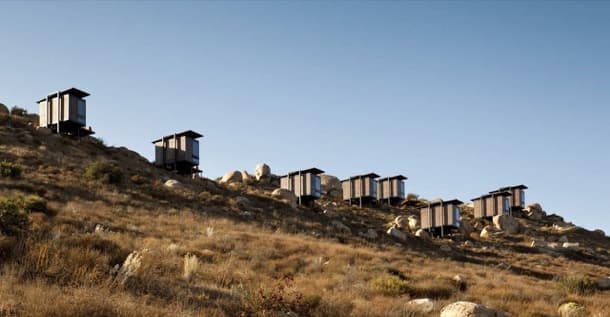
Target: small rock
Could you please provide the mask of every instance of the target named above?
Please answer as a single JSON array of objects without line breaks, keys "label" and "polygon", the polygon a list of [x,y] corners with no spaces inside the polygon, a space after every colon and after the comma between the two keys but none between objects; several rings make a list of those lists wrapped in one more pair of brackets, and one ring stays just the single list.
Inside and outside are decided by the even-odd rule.
[{"label": "small rock", "polygon": [[500,263],[496,265],[496,268],[504,270],[506,270],[510,269],[510,265],[509,265],[505,263]]},{"label": "small rock", "polygon": [[400,240],[406,241],[408,238],[408,234],[400,230],[394,226],[392,226],[389,230],[388,228],[387,234],[394,237],[399,239]]},{"label": "small rock", "polygon": [[560,317],[583,317],[587,316],[587,313],[585,307],[578,304],[574,302],[568,302],[560,305],[558,309],[558,313]]},{"label": "small rock", "polygon": [[369,229],[365,232],[360,234],[362,236],[366,238],[373,239],[377,239],[378,237],[378,236],[377,232],[373,229]]},{"label": "small rock", "polygon": [[464,240],[463,246],[468,247],[472,247],[473,245],[473,243],[469,240],[465,241]]},{"label": "small rock", "polygon": [[569,242],[567,236],[564,235],[562,236],[557,240],[558,242],[563,243]]},{"label": "small rock", "polygon": [[408,311],[412,312],[427,313],[431,313],[434,309],[435,304],[433,300],[428,298],[424,298],[422,299],[417,299],[411,300],[406,303],[406,307]]},{"label": "small rock", "polygon": [[610,289],[610,277],[602,277],[598,282],[598,287],[601,289]]},{"label": "small rock", "polygon": [[97,233],[103,233],[108,232],[108,229],[102,225],[101,224],[97,224],[95,227],[94,232]]},{"label": "small rock", "polygon": [[440,250],[446,252],[450,252],[452,250],[450,246],[446,245],[441,245],[440,248]]},{"label": "small rock", "polygon": [[562,246],[564,247],[562,248],[571,249],[577,249],[581,246],[579,245],[581,244],[577,243],[564,242]]},{"label": "small rock", "polygon": [[467,284],[467,281],[465,276],[458,274],[451,279],[454,281],[459,284]]},{"label": "small rock", "polygon": [[181,183],[179,181],[171,179],[169,179],[164,183],[164,187],[165,186],[169,188],[181,188],[183,187]]},{"label": "small rock", "polygon": [[548,243],[546,241],[542,240],[532,240],[530,247],[535,248],[543,248],[548,247]]},{"label": "small rock", "polygon": [[426,231],[422,229],[420,229],[416,231],[415,236],[424,239],[430,239],[430,234]]},{"label": "small rock", "polygon": [[440,317],[503,317],[507,315],[502,312],[497,311],[482,305],[470,302],[463,301],[459,301],[446,306],[441,310]]},{"label": "small rock", "polygon": [[480,234],[480,238],[485,239],[489,239],[493,237],[499,236],[503,234],[503,231],[500,231],[495,228],[495,227],[488,225],[483,228]]},{"label": "small rock", "polygon": [[331,224],[342,233],[347,234],[351,234],[351,229],[345,225],[341,222],[337,220],[333,221],[332,220]]}]

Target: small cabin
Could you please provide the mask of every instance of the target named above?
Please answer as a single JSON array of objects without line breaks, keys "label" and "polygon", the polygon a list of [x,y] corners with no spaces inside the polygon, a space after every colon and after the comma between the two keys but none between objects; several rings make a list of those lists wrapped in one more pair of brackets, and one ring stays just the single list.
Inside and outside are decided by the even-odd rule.
[{"label": "small cabin", "polygon": [[420,208],[421,228],[435,234],[443,236],[445,233],[460,227],[460,206],[464,203],[457,199],[446,201],[438,199],[437,200],[431,201],[425,206]]},{"label": "small cabin", "polygon": [[472,199],[474,207],[474,218],[487,218],[492,217],[498,215],[507,215],[511,214],[510,201],[511,193],[507,191],[500,192],[494,192]]},{"label": "small cabin", "polygon": [[325,172],[316,168],[310,168],[310,169],[294,171],[280,177],[280,186],[282,189],[286,189],[294,193],[297,198],[299,204],[310,203],[321,197],[321,181],[320,174]]},{"label": "small cabin", "polygon": [[368,174],[354,176],[341,181],[344,201],[348,201],[350,205],[355,202],[359,203],[360,207],[364,204],[369,204],[375,202],[377,199],[377,183],[376,179],[380,176],[374,173],[370,173]]},{"label": "small cabin", "polygon": [[389,205],[396,205],[403,201],[405,197],[405,185],[404,181],[408,178],[402,175],[397,175],[392,177],[380,178],[378,181],[378,185],[377,200],[381,203],[386,203]]},{"label": "small cabin", "polygon": [[199,167],[199,142],[197,139],[204,136],[191,130],[179,133],[165,136],[152,142],[155,147],[155,158],[154,165],[161,168],[175,171],[179,174],[195,174],[200,172]]},{"label": "small cabin", "polygon": [[87,136],[95,133],[90,128],[86,128],[86,101],[84,98],[89,96],[88,93],[76,88],[71,88],[66,90],[50,94],[37,102],[39,106],[39,126],[47,128],[57,133],[79,136]]},{"label": "small cabin", "polygon": [[509,201],[511,211],[517,211],[522,210],[525,206],[525,189],[528,189],[528,187],[522,184],[520,185],[505,187],[503,187],[495,191],[489,193],[510,192],[511,194]]}]

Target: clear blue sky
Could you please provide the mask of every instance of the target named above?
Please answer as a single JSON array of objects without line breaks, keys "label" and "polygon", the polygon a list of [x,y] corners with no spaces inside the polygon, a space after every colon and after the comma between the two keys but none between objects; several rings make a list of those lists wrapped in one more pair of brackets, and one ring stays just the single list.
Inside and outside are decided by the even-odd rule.
[{"label": "clear blue sky", "polygon": [[275,173],[316,166],[340,177],[372,171],[382,175],[407,174],[407,190],[429,198],[457,198],[467,201],[499,186],[523,183],[528,185],[527,199],[584,227],[610,230],[610,185],[610,2],[455,2],[245,2],[118,3],[114,2],[0,3],[0,102],[27,107],[30,112],[38,112],[34,101],[56,90],[74,86],[89,92],[87,121],[108,144],[126,146],[151,159],[153,152],[152,140],[162,135],[193,128],[206,136],[201,141],[202,167],[209,178],[237,169],[252,170],[258,162],[267,162]]}]

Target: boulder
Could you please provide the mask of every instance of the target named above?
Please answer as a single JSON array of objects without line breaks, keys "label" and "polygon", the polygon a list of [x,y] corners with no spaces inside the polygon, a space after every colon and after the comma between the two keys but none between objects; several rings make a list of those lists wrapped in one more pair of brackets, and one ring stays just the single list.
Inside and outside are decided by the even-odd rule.
[{"label": "boulder", "polygon": [[564,242],[562,246],[566,249],[576,249],[580,248],[580,244],[578,243]]},{"label": "boulder", "polygon": [[557,241],[561,243],[565,243],[570,241],[568,239],[567,236],[564,235],[560,237],[559,237]]},{"label": "boulder", "polygon": [[404,231],[408,231],[409,229],[409,222],[408,217],[404,216],[399,216],[395,218],[394,223],[397,228]]},{"label": "boulder", "polygon": [[378,236],[377,232],[373,229],[368,229],[366,232],[362,233],[360,233],[361,236],[370,239],[377,239],[378,237]]},{"label": "boulder", "polygon": [[9,114],[10,112],[7,106],[4,106],[6,105],[0,103],[0,114]]},{"label": "boulder", "polygon": [[224,175],[220,181],[220,183],[227,184],[235,183],[239,183],[243,182],[243,177],[241,172],[239,171],[232,171]]},{"label": "boulder", "polygon": [[466,220],[460,220],[459,225],[460,223],[460,227],[459,229],[461,234],[465,237],[469,237],[472,232],[474,232],[475,229],[474,228],[470,222]]},{"label": "boulder", "polygon": [[340,180],[336,177],[331,175],[324,174],[320,175],[320,177],[322,194],[337,198],[342,198],[343,193],[342,192],[342,186]]},{"label": "boulder", "polygon": [[482,229],[480,234],[480,238],[485,239],[489,239],[494,237],[499,236],[503,234],[503,231],[501,231],[495,228],[494,226],[489,225],[487,226],[486,226]]},{"label": "boulder", "polygon": [[561,317],[584,317],[588,315],[584,306],[578,304],[574,302],[568,302],[561,304],[558,309],[558,315]]},{"label": "boulder", "polygon": [[53,133],[51,129],[44,127],[39,127],[37,128],[36,129],[36,133],[38,133],[40,135],[51,135]]},{"label": "boulder", "polygon": [[430,239],[430,236],[428,232],[422,229],[420,229],[416,231],[415,236],[424,239]]},{"label": "boulder", "polygon": [[606,237],[606,233],[602,230],[601,229],[597,229],[593,231],[595,234],[601,237]]},{"label": "boulder", "polygon": [[243,182],[247,182],[247,181],[251,180],[251,176],[246,172],[248,171],[243,170],[241,171],[240,171],[242,179]]},{"label": "boulder", "polygon": [[262,179],[266,179],[270,178],[271,174],[271,170],[269,166],[267,164],[263,163],[259,163],[255,168],[255,177],[257,181],[261,181]]},{"label": "boulder", "polygon": [[520,225],[518,221],[513,217],[509,215],[498,215],[493,217],[493,222],[495,226],[497,229],[505,231],[510,234],[515,234],[519,233]]},{"label": "boulder", "polygon": [[541,220],[546,216],[546,212],[542,209],[541,205],[537,203],[532,204],[528,205],[524,208],[524,211],[528,218],[529,218],[533,220]]},{"label": "boulder", "polygon": [[176,189],[174,188],[181,188],[184,186],[179,181],[172,179],[168,179],[164,184],[165,187]]},{"label": "boulder", "polygon": [[282,189],[278,188],[273,191],[271,195],[275,198],[283,201],[288,204],[293,208],[296,208],[297,204],[297,199],[295,195],[291,191],[284,189]]},{"label": "boulder", "polygon": [[441,310],[440,317],[503,317],[508,316],[504,313],[499,311],[494,310],[483,305],[478,304],[470,302],[463,301],[459,301],[446,306]]},{"label": "boulder", "polygon": [[601,289],[610,289],[610,277],[602,277],[598,282],[598,287]]},{"label": "boulder", "polygon": [[351,229],[341,222],[342,221],[334,220],[336,221],[332,221],[331,223],[335,229],[336,228],[340,233],[347,234],[351,234]]},{"label": "boulder", "polygon": [[419,229],[420,225],[419,217],[412,215],[408,217],[408,227],[411,232],[415,232]]},{"label": "boulder", "polygon": [[389,230],[388,228],[387,234],[396,238],[400,240],[406,241],[408,238],[408,234],[400,230],[394,225]]},{"label": "boulder", "polygon": [[416,299],[408,301],[405,306],[406,306],[407,311],[412,312],[422,313],[426,314],[427,313],[431,313],[434,309],[435,304],[433,300],[428,298],[423,298],[421,299]]}]

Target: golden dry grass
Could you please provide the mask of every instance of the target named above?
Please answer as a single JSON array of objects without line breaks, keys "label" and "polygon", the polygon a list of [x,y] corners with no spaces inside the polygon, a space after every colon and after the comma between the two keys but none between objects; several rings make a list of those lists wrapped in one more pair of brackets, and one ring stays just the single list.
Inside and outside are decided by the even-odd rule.
[{"label": "golden dry grass", "polygon": [[[610,293],[598,290],[582,295],[559,288],[555,278],[583,273],[593,279],[610,275],[609,262],[592,258],[584,251],[557,256],[527,248],[530,236],[518,235],[487,242],[472,239],[473,246],[464,246],[462,237],[430,242],[414,238],[402,243],[383,234],[387,225],[396,215],[414,212],[389,208],[377,209],[349,207],[337,202],[323,199],[321,206],[296,210],[270,197],[271,187],[247,185],[225,187],[206,180],[180,179],[185,188],[172,190],[163,186],[163,181],[177,176],[154,168],[138,155],[123,148],[107,148],[94,139],[72,140],[68,138],[38,135],[25,125],[13,122],[12,128],[7,128],[0,117],[0,160],[20,164],[23,168],[20,179],[0,179],[0,197],[41,197],[56,214],[31,213],[29,233],[18,238],[0,237],[0,316],[285,316],[288,311],[304,316],[419,316],[404,306],[411,298],[430,297],[437,301],[437,308],[428,316],[438,316],[441,307],[456,300],[470,300],[509,312],[515,316],[555,316],[558,304],[572,299],[586,306],[592,316],[608,316]],[[125,177],[116,185],[83,176],[90,165],[99,161],[113,162]],[[608,238],[592,240],[588,233],[578,231],[572,236],[607,255]],[[351,229],[352,235],[333,229],[332,220],[339,220]],[[381,236],[373,240],[358,235],[371,227]],[[127,274],[124,261],[135,252],[137,259]],[[451,279],[457,274],[464,275],[468,283],[462,288]],[[545,223],[526,223],[531,228],[549,226]],[[554,234],[541,229],[534,234],[550,236]],[[449,245],[451,252],[438,250],[441,244]],[[236,196],[247,197],[249,203],[237,202]]]}]

